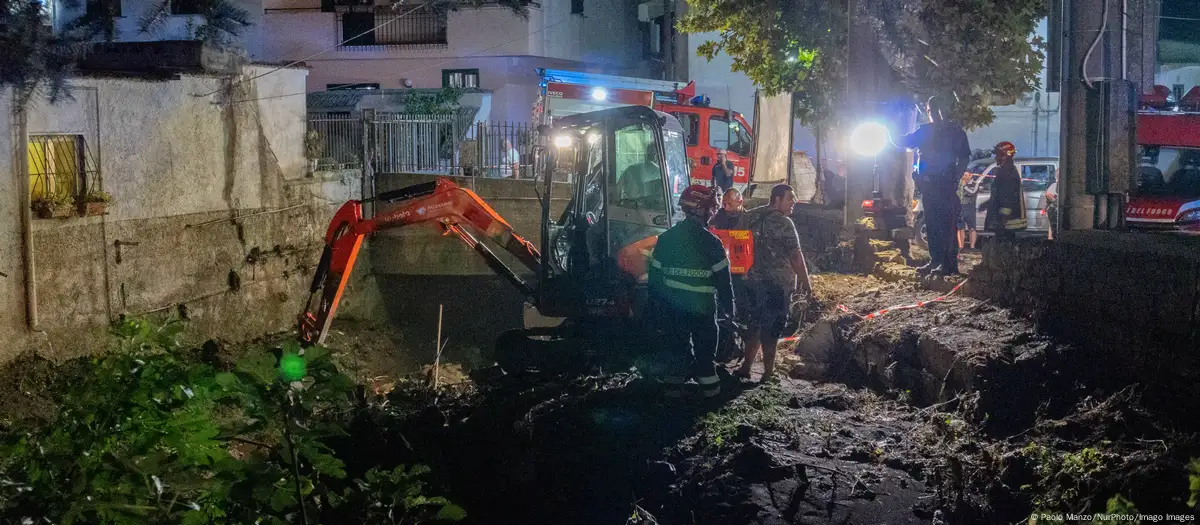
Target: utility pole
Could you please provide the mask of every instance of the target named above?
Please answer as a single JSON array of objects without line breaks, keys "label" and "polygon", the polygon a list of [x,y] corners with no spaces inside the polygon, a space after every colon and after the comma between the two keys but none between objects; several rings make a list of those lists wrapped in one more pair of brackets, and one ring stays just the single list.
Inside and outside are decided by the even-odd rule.
[{"label": "utility pole", "polygon": [[1063,230],[1115,229],[1123,226],[1124,198],[1130,187],[1136,162],[1135,150],[1137,95],[1153,83],[1154,52],[1145,50],[1157,39],[1158,0],[1055,0],[1051,15],[1059,17],[1062,34],[1062,97],[1059,190],[1061,205],[1060,222]]}]

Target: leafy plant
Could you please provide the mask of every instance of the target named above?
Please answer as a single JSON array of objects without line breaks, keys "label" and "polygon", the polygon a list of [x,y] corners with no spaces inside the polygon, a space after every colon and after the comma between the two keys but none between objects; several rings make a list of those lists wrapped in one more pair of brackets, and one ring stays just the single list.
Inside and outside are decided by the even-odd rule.
[{"label": "leafy plant", "polygon": [[324,141],[320,134],[315,130],[308,130],[305,137],[305,154],[307,159],[318,159],[322,157],[324,153],[325,147]]},{"label": "leafy plant", "polygon": [[41,213],[52,213],[61,209],[66,209],[74,206],[74,198],[69,195],[55,193],[43,196],[33,200],[30,205],[33,211]]},{"label": "leafy plant", "polygon": [[102,190],[89,190],[82,198],[81,200],[86,203],[111,203],[112,199],[110,194]]},{"label": "leafy plant", "polygon": [[1192,458],[1188,466],[1189,488],[1190,496],[1188,502],[1189,507],[1195,508],[1200,500],[1200,459]]},{"label": "leafy plant", "polygon": [[338,370],[326,349],[286,345],[275,354],[257,351],[236,362],[227,372],[221,364],[200,361],[178,343],[184,325],[176,320],[160,324],[131,319],[114,326],[118,347],[104,357],[91,359],[86,373],[63,382],[60,413],[51,425],[18,429],[0,442],[0,522],[106,523],[127,524],[175,523],[194,524],[291,524],[298,513],[320,518],[325,522],[384,523],[378,511],[397,519],[455,521],[465,514],[443,498],[427,496],[419,477],[429,472],[425,467],[374,468],[359,479],[349,479],[345,466],[328,444],[333,436],[344,435],[351,405],[352,380]]}]

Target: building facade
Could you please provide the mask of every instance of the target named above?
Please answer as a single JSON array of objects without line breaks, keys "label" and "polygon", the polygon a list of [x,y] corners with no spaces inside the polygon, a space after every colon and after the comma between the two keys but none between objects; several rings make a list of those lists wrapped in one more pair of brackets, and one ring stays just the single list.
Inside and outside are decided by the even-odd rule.
[{"label": "building facade", "polygon": [[666,8],[667,1],[637,3],[632,0],[579,0],[532,3],[525,17],[497,4],[439,12],[417,5],[367,0],[265,0],[263,58],[277,62],[302,60],[309,69],[308,91],[350,88],[385,89],[458,87],[483,89],[492,93],[491,113],[483,119],[529,121],[538,88],[537,68],[569,69],[654,78],[672,76],[676,50],[672,45],[674,10]]}]

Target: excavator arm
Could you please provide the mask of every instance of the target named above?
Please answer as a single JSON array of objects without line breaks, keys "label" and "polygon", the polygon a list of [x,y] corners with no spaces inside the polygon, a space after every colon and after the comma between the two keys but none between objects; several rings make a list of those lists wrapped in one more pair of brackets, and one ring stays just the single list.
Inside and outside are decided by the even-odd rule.
[{"label": "excavator arm", "polygon": [[306,346],[323,343],[366,235],[379,231],[419,224],[433,224],[446,235],[454,235],[482,256],[489,267],[507,279],[529,297],[534,293],[534,289],[506,264],[482,241],[487,239],[515,256],[520,263],[535,272],[541,267],[541,255],[532,243],[518,235],[509,224],[475,193],[446,179],[440,178],[433,182],[419,184],[381,194],[374,200],[381,208],[374,218],[364,219],[362,208],[364,201],[349,201],[336,212],[326,233],[324,249],[310,288],[310,294],[299,317],[299,337],[302,345]]}]

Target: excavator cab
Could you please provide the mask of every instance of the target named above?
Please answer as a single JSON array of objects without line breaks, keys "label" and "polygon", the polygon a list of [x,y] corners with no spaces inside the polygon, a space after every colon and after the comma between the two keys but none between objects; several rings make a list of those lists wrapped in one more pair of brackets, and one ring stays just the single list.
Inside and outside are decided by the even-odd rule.
[{"label": "excavator cab", "polygon": [[682,128],[674,117],[638,105],[569,116],[556,121],[546,151],[546,195],[553,180],[564,180],[571,185],[571,200],[555,220],[547,207],[544,211],[542,238],[547,259],[540,277],[536,308],[542,315],[555,318],[612,317],[629,316],[639,302],[645,278],[645,262],[656,238],[682,216],[677,208],[678,195],[686,188],[689,174]]}]

